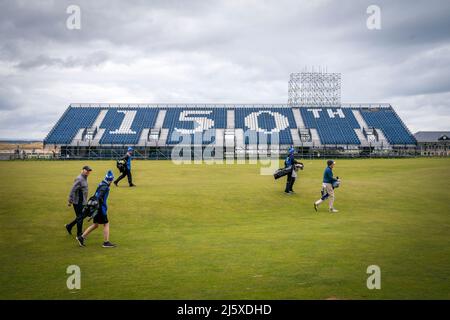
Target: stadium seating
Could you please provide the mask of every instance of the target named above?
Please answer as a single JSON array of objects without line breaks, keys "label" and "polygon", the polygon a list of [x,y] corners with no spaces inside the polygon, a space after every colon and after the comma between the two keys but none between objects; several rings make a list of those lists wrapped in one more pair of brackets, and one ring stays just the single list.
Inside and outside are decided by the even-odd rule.
[{"label": "stadium seating", "polygon": [[358,146],[368,141],[367,133],[376,130],[392,145],[416,145],[415,139],[390,105],[380,107],[373,107],[350,105],[339,108],[323,107],[301,107],[293,110],[288,105],[279,105],[102,105],[70,105],[43,142],[47,144],[68,145],[89,144],[109,146],[114,145],[122,146],[126,145],[171,146],[180,143],[209,144],[216,141],[215,135],[227,133],[227,143],[236,146],[244,144],[249,145],[260,144],[303,145],[313,142],[301,140],[296,132],[301,133],[301,137],[312,135],[322,145],[351,145]]},{"label": "stadium seating", "polygon": [[245,135],[245,144],[264,143],[271,144],[273,139],[273,142],[279,140],[279,144],[292,144],[292,137],[289,129],[296,128],[296,125],[292,111],[290,108],[267,108],[263,107],[257,108],[237,107],[235,110],[235,128],[243,128]]},{"label": "stadium seating", "polygon": [[61,118],[49,134],[45,140],[46,144],[70,144],[79,130],[83,128],[91,127],[94,122],[100,111],[100,108],[75,108],[69,107]]},{"label": "stadium seating", "polygon": [[110,109],[99,127],[105,129],[105,132],[100,141],[101,144],[136,144],[140,137],[143,128],[153,128],[157,114],[158,109],[141,108],[137,109],[131,109],[127,110],[121,109]]},{"label": "stadium seating", "polygon": [[322,144],[346,144],[359,145],[360,141],[357,136],[354,130],[360,127],[353,114],[350,108],[328,108],[324,107],[322,108],[300,108],[301,114],[305,124],[306,128],[312,128],[317,129]]},{"label": "stadium seating", "polygon": [[172,108],[168,109],[164,121],[163,128],[168,128],[169,132],[167,142],[168,145],[176,144],[182,141],[190,143],[196,143],[200,141],[204,144],[208,144],[215,141],[215,133],[213,129],[225,129],[226,125],[226,108],[206,108],[200,109],[184,107],[186,108]]},{"label": "stadium seating", "polygon": [[388,108],[372,109],[366,108],[360,110],[361,114],[363,118],[366,122],[368,126],[380,129],[384,132],[383,133],[390,144],[417,144],[415,139],[392,108]]}]

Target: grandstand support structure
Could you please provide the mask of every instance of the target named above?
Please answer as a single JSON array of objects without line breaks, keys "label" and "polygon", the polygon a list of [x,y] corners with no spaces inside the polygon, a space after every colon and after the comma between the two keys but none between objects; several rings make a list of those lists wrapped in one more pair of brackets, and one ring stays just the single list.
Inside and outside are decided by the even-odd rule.
[{"label": "grandstand support structure", "polygon": [[317,73],[313,71],[309,72],[291,73],[288,85],[288,104],[293,107],[296,106],[328,106],[337,107],[341,105],[341,73],[331,73],[325,72],[320,69]]}]

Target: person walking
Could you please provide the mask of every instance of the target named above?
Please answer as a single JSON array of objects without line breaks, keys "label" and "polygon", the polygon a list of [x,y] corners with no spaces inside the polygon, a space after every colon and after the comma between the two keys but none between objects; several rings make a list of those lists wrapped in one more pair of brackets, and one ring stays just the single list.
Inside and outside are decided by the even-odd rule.
[{"label": "person walking", "polygon": [[128,181],[130,187],[134,187],[136,186],[132,181],[131,166],[131,162],[133,151],[134,151],[132,147],[128,147],[127,152],[124,157],[120,159],[126,161],[126,164],[124,170],[120,176],[114,182],[115,186],[118,186],[119,181],[126,177],[127,177]]},{"label": "person walking", "polygon": [[322,197],[314,203],[314,208],[317,212],[320,204],[328,198],[329,204],[329,212],[334,213],[340,212],[334,208],[334,202],[335,198],[334,191],[334,185],[339,181],[339,177],[335,178],[333,176],[333,169],[336,162],[332,160],[328,160],[326,169],[324,171],[322,187]]},{"label": "person walking", "polygon": [[76,237],[80,247],[84,247],[87,236],[101,224],[104,226],[103,233],[104,237],[103,248],[112,248],[117,246],[109,241],[110,231],[108,216],[107,214],[108,212],[107,202],[110,190],[110,186],[114,179],[113,171],[109,170],[106,175],[104,179],[98,186],[96,191],[95,196],[98,200],[99,204],[98,212],[94,215],[93,220],[93,224],[85,230],[83,234]]},{"label": "person walking", "polygon": [[293,147],[289,147],[289,154],[285,161],[285,168],[291,167],[290,171],[287,175],[287,180],[286,184],[285,191],[286,194],[290,194],[294,193],[293,188],[293,186],[296,180],[297,174],[297,170],[300,169],[298,168],[303,169],[303,165],[302,163],[297,161],[294,157],[294,153],[295,151]]},{"label": "person walking", "polygon": [[88,183],[87,179],[92,170],[89,166],[85,165],[82,169],[81,173],[74,181],[73,185],[69,194],[68,202],[68,206],[74,205],[73,206],[75,213],[75,219],[71,222],[65,225],[67,232],[72,236],[72,229],[76,224],[77,228],[77,236],[82,235],[82,228],[84,216],[83,215],[83,207],[87,204],[88,192]]}]

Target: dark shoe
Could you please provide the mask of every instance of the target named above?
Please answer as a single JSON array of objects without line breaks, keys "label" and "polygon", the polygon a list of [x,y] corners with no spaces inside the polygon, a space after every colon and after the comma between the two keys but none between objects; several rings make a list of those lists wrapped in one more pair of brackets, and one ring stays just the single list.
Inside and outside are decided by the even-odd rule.
[{"label": "dark shoe", "polygon": [[316,203],[314,203],[314,208],[317,213],[318,211],[318,207]]},{"label": "dark shoe", "polygon": [[113,182],[116,187],[118,187],[118,183],[119,182],[115,181]]},{"label": "dark shoe", "polygon": [[106,241],[108,242],[104,242],[102,246],[104,248],[112,248],[116,247],[116,245],[111,243],[112,242]]},{"label": "dark shoe", "polygon": [[72,231],[71,233],[72,228],[68,226],[70,225],[66,224],[65,227],[69,235],[72,235]]},{"label": "dark shoe", "polygon": [[83,236],[77,236],[76,239],[78,242],[80,246],[81,247],[85,247],[84,240],[85,240]]},{"label": "dark shoe", "polygon": [[135,184],[131,184],[130,187],[136,187],[136,185]]}]

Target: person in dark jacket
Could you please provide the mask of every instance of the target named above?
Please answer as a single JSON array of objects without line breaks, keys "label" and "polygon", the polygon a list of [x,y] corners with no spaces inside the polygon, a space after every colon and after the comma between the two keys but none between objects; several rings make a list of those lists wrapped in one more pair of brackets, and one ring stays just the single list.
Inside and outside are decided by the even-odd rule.
[{"label": "person in dark jacket", "polygon": [[302,168],[303,164],[294,159],[294,148],[292,147],[290,148],[289,149],[289,154],[285,161],[285,166],[286,168],[290,166],[291,166],[291,171],[288,173],[285,191],[286,194],[290,194],[294,193],[293,188],[297,175],[296,171],[297,171],[298,168]]},{"label": "person in dark jacket", "polygon": [[132,181],[131,166],[131,161],[133,152],[133,148],[129,146],[126,155],[120,160],[125,160],[126,162],[125,170],[122,173],[114,182],[115,185],[118,186],[118,182],[124,178],[127,177],[128,181],[130,187],[135,187],[135,183],[134,185]]},{"label": "person in dark jacket", "polygon": [[324,171],[322,187],[322,197],[314,203],[314,209],[317,211],[320,204],[328,198],[329,204],[329,212],[334,213],[340,212],[334,208],[334,200],[335,200],[333,184],[339,181],[339,177],[334,178],[332,169],[333,170],[336,162],[332,160],[328,160],[326,169]]},{"label": "person in dark jacket", "polygon": [[110,190],[110,185],[114,179],[114,176],[111,170],[109,170],[106,175],[104,179],[98,186],[96,191],[95,196],[98,200],[99,204],[99,208],[97,214],[94,215],[93,220],[94,223],[89,227],[88,227],[82,235],[77,236],[77,240],[80,246],[83,247],[85,246],[85,241],[87,237],[93,230],[97,229],[99,224],[104,225],[104,241],[102,247],[107,248],[112,248],[116,246],[109,241],[109,237],[110,233],[109,224],[107,213],[108,209],[107,202]]},{"label": "person in dark jacket", "polygon": [[88,184],[87,179],[89,175],[92,170],[89,166],[84,166],[80,175],[75,179],[71,190],[69,195],[68,202],[68,206],[74,205],[73,206],[75,213],[75,219],[70,223],[65,225],[67,232],[72,236],[72,228],[77,224],[77,236],[82,235],[82,228],[84,216],[83,215],[83,208],[85,204],[86,206],[88,195]]}]

